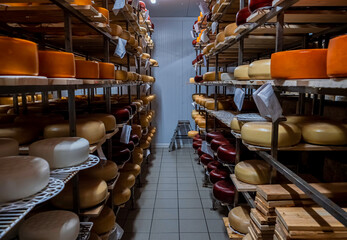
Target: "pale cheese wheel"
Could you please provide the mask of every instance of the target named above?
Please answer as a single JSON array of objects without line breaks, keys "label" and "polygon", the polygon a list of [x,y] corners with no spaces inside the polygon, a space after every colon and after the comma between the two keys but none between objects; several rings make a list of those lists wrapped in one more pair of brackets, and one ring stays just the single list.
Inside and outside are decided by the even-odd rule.
[{"label": "pale cheese wheel", "polygon": [[215,78],[215,72],[208,72],[203,75],[203,80],[206,81],[217,81],[221,79],[221,72],[218,72],[218,79]]},{"label": "pale cheese wheel", "polygon": [[248,228],[250,225],[250,208],[248,207],[239,206],[234,208],[229,212],[228,217],[229,223],[232,228],[237,231],[244,234],[248,233]]},{"label": "pale cheese wheel", "polygon": [[81,172],[82,175],[85,175],[96,178],[99,178],[107,182],[108,181],[115,179],[118,173],[118,168],[117,164],[111,161],[107,160],[106,161],[102,160],[95,166],[82,171]]},{"label": "pale cheese wheel", "polygon": [[136,178],[141,172],[141,166],[137,164],[128,162],[124,166],[120,171],[122,172],[120,173],[129,173],[135,176]]},{"label": "pale cheese wheel", "polygon": [[309,122],[303,123],[302,128],[302,132],[303,140],[306,142],[319,145],[347,145],[347,125],[339,123],[324,121],[326,122],[320,121],[322,122]]},{"label": "pale cheese wheel", "polygon": [[197,131],[189,131],[188,134],[189,139],[190,138],[194,138],[195,136],[199,134],[199,132]]},{"label": "pale cheese wheel", "polygon": [[55,51],[40,51],[38,52],[39,60],[39,75],[41,76],[45,76],[51,78],[73,78],[76,76],[75,61],[74,55],[72,53]]},{"label": "pale cheese wheel", "polygon": [[32,126],[25,126],[27,127],[21,126],[12,125],[6,126],[0,126],[0,138],[11,138],[16,140],[19,144],[19,145],[26,144],[30,143],[36,140],[39,136],[39,130]]},{"label": "pale cheese wheel", "polygon": [[106,132],[109,132],[115,130],[116,126],[116,119],[114,116],[114,115],[102,113],[93,113],[83,116],[77,116],[80,118],[86,118],[90,120],[101,121],[104,123]]},{"label": "pale cheese wheel", "polygon": [[189,81],[189,83],[195,83],[195,82],[194,78],[190,78]]},{"label": "pale cheese wheel", "polygon": [[119,177],[115,187],[125,187],[130,188],[134,186],[135,184],[135,179],[136,179],[134,175],[128,172],[121,172],[120,176]]},{"label": "pale cheese wheel", "polygon": [[115,78],[116,80],[127,81],[128,79],[128,73],[126,71],[122,70],[115,70]]},{"label": "pale cheese wheel", "polygon": [[113,63],[99,62],[99,78],[102,79],[115,79],[115,65]]},{"label": "pale cheese wheel", "polygon": [[235,175],[237,179],[243,182],[251,184],[267,184],[270,182],[271,172],[271,166],[264,161],[260,160],[245,160],[247,161],[242,161],[238,163],[235,167]]},{"label": "pale cheese wheel", "polygon": [[222,32],[224,31],[220,32],[216,35],[215,46],[219,45],[217,44],[223,42],[224,42],[225,38],[224,32]]},{"label": "pale cheese wheel", "polygon": [[20,240],[48,239],[53,240],[74,240],[78,238],[80,228],[80,224],[79,217],[75,213],[68,211],[58,210],[53,211],[48,211],[39,213],[35,215],[24,221],[22,225],[20,226],[19,235]]},{"label": "pale cheese wheel", "polygon": [[99,63],[94,61],[89,61],[76,59],[75,61],[76,71],[76,78],[85,79],[98,79],[99,77]]},{"label": "pale cheese wheel", "polygon": [[[242,126],[241,132],[241,136],[243,141],[249,144],[267,147],[271,147],[272,131],[272,122],[248,122]],[[295,145],[299,143],[301,139],[301,131],[299,127],[294,124],[288,123],[279,123],[278,138],[278,147],[284,147],[291,146]]]},{"label": "pale cheese wheel", "polygon": [[250,78],[248,74],[248,71],[249,65],[241,65],[237,67],[236,67],[234,71],[234,75],[235,79],[240,80],[249,80]]},{"label": "pale cheese wheel", "polygon": [[234,117],[231,122],[230,125],[230,127],[234,132],[239,133],[240,133],[243,125],[243,122],[239,121],[236,117]]},{"label": "pale cheese wheel", "polygon": [[266,80],[271,79],[271,59],[261,59],[263,60],[258,60],[253,62],[249,65],[248,72],[248,76],[252,79]]},{"label": "pale cheese wheel", "polygon": [[120,188],[121,187],[116,188],[115,186],[113,193],[113,201],[115,206],[119,206],[125,203],[130,200],[131,194],[131,190],[128,188],[124,187]]},{"label": "pale cheese wheel", "polygon": [[227,81],[234,80],[234,74],[232,73],[222,73],[221,76],[221,80],[223,81]]},{"label": "pale cheese wheel", "polygon": [[92,231],[100,235],[108,232],[111,231],[116,223],[116,217],[112,209],[105,205],[99,216],[94,218],[95,217],[93,217],[89,219],[93,224]]},{"label": "pale cheese wheel", "polygon": [[121,36],[121,35],[123,31],[122,27],[116,24],[110,24],[111,30],[111,34],[114,36],[119,36],[117,37]]},{"label": "pale cheese wheel", "polygon": [[131,37],[130,33],[128,32],[130,31],[123,30],[119,37],[126,40],[127,41],[129,41]]},{"label": "pale cheese wheel", "polygon": [[48,185],[50,174],[49,165],[47,161],[43,159],[38,157],[26,156],[9,156],[5,157],[0,157],[0,203],[3,203],[17,200],[28,197],[40,191]]},{"label": "pale cheese wheel", "polygon": [[64,137],[60,138],[51,138],[42,140],[35,142],[29,146],[29,155],[34,156],[40,157],[46,160],[49,164],[51,169],[62,168],[78,165],[84,162],[88,159],[89,155],[89,143],[86,139],[82,138],[74,137]]},{"label": "pale cheese wheel", "polygon": [[235,34],[236,36],[235,31],[237,27],[236,23],[232,23],[228,25],[227,25],[224,30],[224,33],[225,37],[235,36]]},{"label": "pale cheese wheel", "polygon": [[15,139],[7,138],[0,138],[0,157],[13,156],[18,155],[19,153],[19,143]]}]

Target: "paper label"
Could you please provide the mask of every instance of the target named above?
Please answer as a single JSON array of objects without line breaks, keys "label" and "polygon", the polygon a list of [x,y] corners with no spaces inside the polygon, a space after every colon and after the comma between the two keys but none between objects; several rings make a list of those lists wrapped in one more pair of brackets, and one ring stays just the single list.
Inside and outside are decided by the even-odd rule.
[{"label": "paper label", "polygon": [[125,5],[125,0],[116,0],[115,2],[112,10],[117,10],[122,9]]},{"label": "paper label", "polygon": [[204,16],[210,13],[210,11],[206,2],[200,2],[199,6],[200,10]]},{"label": "paper label", "polygon": [[150,66],[150,61],[151,60],[147,59],[145,65],[145,69],[148,70],[149,70]]},{"label": "paper label", "polygon": [[130,136],[132,128],[130,125],[124,125],[122,129],[121,137],[120,138],[120,142],[126,144],[128,144],[130,139]]},{"label": "paper label", "polygon": [[117,232],[116,236],[117,234],[117,239],[121,239],[124,233],[124,231],[121,226],[118,225],[118,223],[116,223],[116,234]]},{"label": "paper label", "polygon": [[206,57],[207,56],[203,55],[204,66],[206,67],[207,66],[207,62]]},{"label": "paper label", "polygon": [[195,32],[198,33],[199,33],[199,29],[200,31],[199,27],[199,23],[196,23],[194,26]]},{"label": "paper label", "polygon": [[193,102],[191,103],[194,108],[195,108],[195,103]]},{"label": "paper label", "polygon": [[282,115],[283,111],[281,106],[279,102],[271,84],[265,84],[265,87],[258,93],[258,97],[259,97],[266,107],[268,112],[271,117],[273,122],[274,122],[279,119]]},{"label": "paper label", "polygon": [[101,147],[101,146],[97,148],[97,152],[100,159],[101,160],[105,160],[106,162],[107,159],[103,152],[102,148]]},{"label": "paper label", "polygon": [[191,35],[194,40],[195,38],[194,33],[195,32],[191,31]]},{"label": "paper label", "polygon": [[203,42],[205,43],[209,41],[208,34],[207,36],[207,31],[204,31],[201,36],[202,43]]},{"label": "paper label", "polygon": [[119,37],[118,42],[114,55],[116,55],[120,57],[122,59],[124,56],[126,52],[125,45],[126,47],[127,41],[124,39],[120,38]]},{"label": "paper label", "polygon": [[146,83],[147,84],[141,85],[141,94],[145,95],[150,88],[150,85]]},{"label": "paper label", "polygon": [[211,28],[212,26],[212,34],[215,34],[218,26],[218,22],[213,22]]},{"label": "paper label", "polygon": [[214,153],[210,147],[207,143],[206,141],[202,141],[201,151],[205,153],[211,155],[209,156],[214,156]]},{"label": "paper label", "polygon": [[134,55],[135,63],[135,67],[137,70],[138,66],[137,57]]},{"label": "paper label", "polygon": [[238,110],[241,111],[242,109],[243,104],[245,96],[245,92],[241,88],[237,88],[235,91],[234,98],[235,105],[236,105]]},{"label": "paper label", "polygon": [[132,3],[132,7],[135,7],[133,8],[138,9],[139,1],[140,0],[133,0]]}]

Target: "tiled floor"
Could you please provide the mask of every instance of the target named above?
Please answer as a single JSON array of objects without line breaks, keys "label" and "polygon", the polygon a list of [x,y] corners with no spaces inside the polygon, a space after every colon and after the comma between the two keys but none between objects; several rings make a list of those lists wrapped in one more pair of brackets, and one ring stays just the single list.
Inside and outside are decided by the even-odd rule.
[{"label": "tiled floor", "polygon": [[143,163],[142,174],[142,187],[135,190],[136,202],[134,209],[131,209],[129,204],[118,213],[117,222],[124,228],[125,232],[122,239],[127,240],[199,240],[224,240],[228,239],[222,219],[227,214],[227,210],[221,207],[215,211],[211,210],[212,204],[210,195],[212,190],[202,186],[204,176],[202,166],[197,164],[194,158],[193,150],[189,148],[182,149],[171,152],[166,149],[155,149],[149,164]]}]

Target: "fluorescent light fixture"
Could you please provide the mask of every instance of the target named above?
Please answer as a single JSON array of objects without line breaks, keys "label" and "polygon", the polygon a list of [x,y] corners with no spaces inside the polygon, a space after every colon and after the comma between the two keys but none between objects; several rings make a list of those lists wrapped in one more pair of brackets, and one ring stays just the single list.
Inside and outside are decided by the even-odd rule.
[{"label": "fluorescent light fixture", "polygon": [[153,4],[156,4],[156,0],[151,0],[152,5]]}]

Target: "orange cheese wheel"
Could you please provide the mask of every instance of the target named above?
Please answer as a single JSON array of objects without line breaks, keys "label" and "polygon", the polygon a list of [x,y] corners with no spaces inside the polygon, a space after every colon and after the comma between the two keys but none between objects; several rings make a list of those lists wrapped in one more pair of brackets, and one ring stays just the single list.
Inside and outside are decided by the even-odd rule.
[{"label": "orange cheese wheel", "polygon": [[40,51],[38,52],[39,60],[39,75],[41,76],[45,76],[51,78],[74,78],[76,74],[75,65],[75,59],[73,53],[54,51]]},{"label": "orange cheese wheel", "polygon": [[38,55],[37,44],[33,42],[16,38],[4,37],[0,36],[0,75],[26,75],[37,76],[39,72],[39,66]]},{"label": "orange cheese wheel", "polygon": [[98,79],[99,77],[99,64],[98,62],[82,60],[75,60],[76,68],[76,78],[94,79]]},{"label": "orange cheese wheel", "polygon": [[141,172],[141,166],[137,164],[133,163],[129,163],[131,162],[128,163],[127,162],[121,170],[121,174],[122,173],[126,172],[131,174],[135,176],[136,178]]},{"label": "orange cheese wheel", "polygon": [[106,23],[109,23],[109,13],[108,9],[101,7],[95,7],[97,11],[103,15],[103,17],[104,15],[106,19]]},{"label": "orange cheese wheel", "polygon": [[114,79],[115,77],[115,65],[111,63],[99,62],[99,78],[102,79]]},{"label": "orange cheese wheel", "polygon": [[73,0],[75,1],[71,2],[71,4],[82,5],[92,5],[92,0]]},{"label": "orange cheese wheel", "polygon": [[118,206],[123,204],[127,202],[130,199],[131,195],[131,190],[129,188],[123,187],[117,187],[117,185],[114,189],[113,193],[113,197],[114,205]]},{"label": "orange cheese wheel", "polygon": [[279,79],[315,79],[328,78],[327,73],[327,49],[305,49],[301,50],[296,50],[279,52],[272,54],[271,59],[271,74],[272,78]]},{"label": "orange cheese wheel", "polygon": [[346,51],[347,53],[347,35],[344,35],[337,37],[330,40],[328,49],[327,58],[327,75],[330,77],[347,77],[347,71],[346,67],[347,57]]}]

